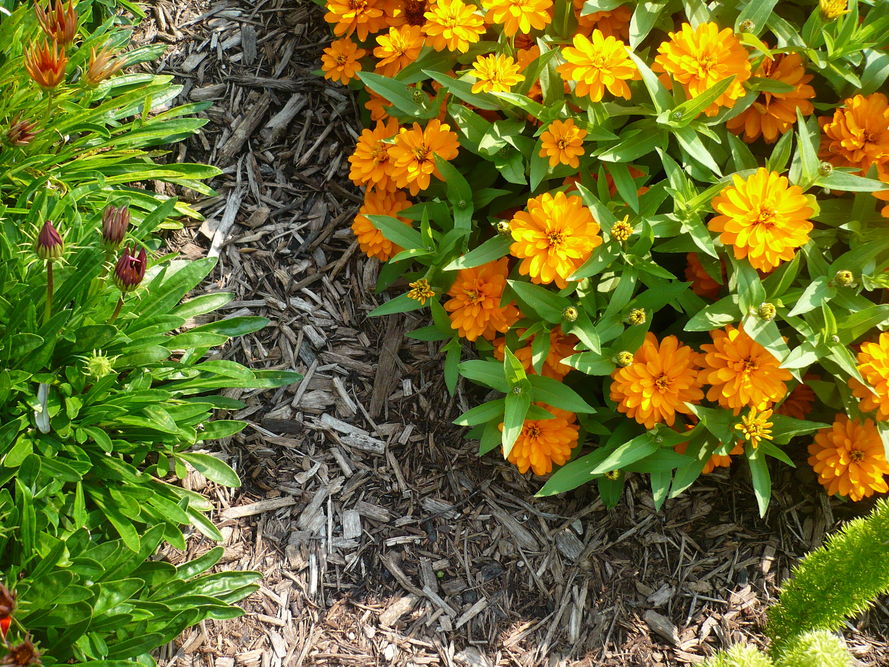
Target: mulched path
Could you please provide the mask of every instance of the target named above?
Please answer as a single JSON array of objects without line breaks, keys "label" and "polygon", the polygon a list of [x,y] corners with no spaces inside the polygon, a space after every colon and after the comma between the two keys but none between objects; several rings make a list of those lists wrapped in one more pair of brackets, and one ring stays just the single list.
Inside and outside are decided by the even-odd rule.
[{"label": "mulched path", "polygon": [[[588,489],[549,499],[532,498],[541,481],[522,476],[493,454],[479,459],[452,420],[480,398],[477,388],[462,385],[454,398],[446,394],[436,345],[405,339],[403,333],[424,324],[421,315],[368,319],[367,313],[386,298],[373,292],[379,265],[362,257],[348,228],[362,197],[347,179],[348,157],[361,126],[353,94],[314,75],[328,33],[318,5],[287,0],[154,0],[136,39],[170,45],[156,72],[173,75],[184,86],[177,103],[213,101],[203,133],[175,150],[170,159],[215,163],[224,173],[212,183],[219,196],[195,203],[208,219],[171,237],[170,245],[188,256],[219,255],[219,268],[204,289],[236,292],[224,315],[253,314],[268,317],[271,325],[230,345],[225,355],[256,367],[297,369],[306,375],[299,385],[265,393],[230,391],[248,405],[234,417],[250,422],[244,433],[214,448],[242,474],[244,488],[228,491],[189,477],[184,483],[207,491],[220,507],[214,517],[226,538],[223,568],[263,571],[262,589],[242,603],[248,614],[236,621],[204,623],[161,651],[163,665],[272,666],[285,665],[689,665],[738,640],[760,642],[764,611],[793,563],[855,509],[822,497],[808,471],[781,473],[767,519],[759,520],[745,470],[716,472],[655,513],[643,478],[631,478],[618,509],[608,512]],[[889,610],[880,604],[850,624],[845,636],[863,664],[889,664]],[[195,536],[187,554],[165,553],[175,563],[202,553],[211,545]]]}]

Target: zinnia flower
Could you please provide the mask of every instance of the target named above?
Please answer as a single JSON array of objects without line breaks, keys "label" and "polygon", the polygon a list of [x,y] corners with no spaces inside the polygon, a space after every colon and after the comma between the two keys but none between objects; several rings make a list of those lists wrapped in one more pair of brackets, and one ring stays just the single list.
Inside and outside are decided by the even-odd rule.
[{"label": "zinnia flower", "polygon": [[[731,456],[739,455],[744,453],[744,449],[742,444],[738,443],[731,450],[728,455],[719,454],[715,453],[711,455],[705,463],[701,471],[702,474],[708,474],[718,467],[730,467],[732,462]],[[687,441],[674,446],[674,450],[678,453],[685,454],[689,444]]]},{"label": "zinnia flower", "polygon": [[483,18],[477,14],[475,6],[465,4],[460,0],[438,0],[424,15],[427,21],[423,28],[433,49],[440,51],[446,50],[467,53],[470,44],[478,42],[485,29]]},{"label": "zinnia flower", "polygon": [[[669,39],[660,45],[652,67],[653,71],[666,73],[683,86],[688,99],[695,98],[722,80],[731,76],[735,77],[727,90],[705,109],[706,116],[715,116],[720,107],[732,107],[735,101],[745,94],[743,83],[751,77],[751,67],[747,52],[728,27],[720,31],[716,23],[708,22],[693,28],[687,23],[683,23],[679,31],[668,33]],[[663,79],[668,88],[671,83],[669,79]]]},{"label": "zinnia flower", "polygon": [[40,86],[47,89],[56,88],[64,79],[68,60],[63,50],[60,50],[58,43],[53,42],[51,47],[46,42],[40,43],[34,42],[30,48],[26,48],[24,52],[24,65],[30,77]]},{"label": "zinnia flower", "polygon": [[546,284],[554,282],[560,288],[567,286],[567,280],[591,255],[593,250],[602,244],[599,227],[588,207],[584,206],[580,197],[557,192],[555,196],[546,193],[528,200],[527,210],[517,212],[509,223],[514,242],[510,245],[510,253],[515,257],[522,259],[519,269],[520,274],[530,276],[532,282]]},{"label": "zinnia flower", "polygon": [[368,110],[370,114],[370,119],[374,122],[386,119],[389,116],[386,110],[390,103],[383,97],[372,91],[368,90],[369,100],[364,104],[364,108]]},{"label": "zinnia flower", "polygon": [[[775,414],[784,415],[796,419],[805,420],[808,416],[815,402],[816,396],[812,388],[804,382],[795,387],[783,402],[775,410]],[[804,379],[807,381],[814,376],[807,375]]]},{"label": "zinnia flower", "polygon": [[73,42],[77,32],[78,19],[73,0],[65,6],[61,0],[56,0],[55,7],[49,2],[46,11],[41,7],[39,2],[35,2],[34,9],[38,22],[46,36],[64,47]]},{"label": "zinnia flower", "polygon": [[408,297],[419,302],[423,305],[425,305],[426,301],[434,297],[435,293],[431,287],[427,279],[423,278],[413,282],[409,283],[410,290],[406,293]]},{"label": "zinnia flower", "polygon": [[533,30],[540,30],[552,21],[550,10],[553,0],[482,0],[482,5],[487,11],[487,19],[497,25],[501,26],[504,34],[508,37],[512,37],[518,33],[528,34]]},{"label": "zinnia flower", "polygon": [[579,427],[574,423],[577,416],[573,413],[543,404],[537,404],[556,416],[552,419],[526,420],[521,431],[508,456],[508,461],[516,466],[523,475],[530,467],[536,475],[544,475],[551,472],[554,464],[562,465],[568,461],[573,448],[577,446]]},{"label": "zinnia flower", "polygon": [[[573,368],[563,363],[562,360],[575,354],[575,348],[579,340],[574,334],[566,334],[558,324],[549,333],[549,348],[541,368],[540,375],[561,381]],[[528,374],[535,374],[532,344],[536,336],[532,336],[524,341],[524,346],[512,351]],[[505,355],[506,337],[495,340],[494,345],[494,357],[502,362]]]},{"label": "zinnia flower", "polygon": [[[713,299],[717,298],[721,292],[723,286],[707,273],[696,252],[686,254],[687,265],[685,271],[685,277],[691,284],[691,288],[694,293],[702,298]],[[725,280],[725,265],[720,261],[723,281]]]},{"label": "zinnia flower", "polygon": [[806,73],[802,58],[799,54],[783,54],[772,58],[766,57],[757,69],[755,76],[773,80],[793,86],[792,91],[782,93],[762,92],[755,102],[742,113],[726,122],[727,129],[737,134],[743,133],[744,142],[754,142],[761,134],[767,143],[774,143],[780,134],[786,133],[796,122],[796,112],[797,108],[804,116],[813,113],[813,105],[810,101],[815,95],[814,89],[808,84],[814,76]]},{"label": "zinnia flower", "polygon": [[783,261],[790,261],[794,256],[796,249],[808,242],[813,225],[809,219],[815,213],[799,185],[789,186],[787,178],[764,168],[760,168],[744,181],[738,174],[733,175],[733,185],[725,187],[712,202],[713,208],[721,214],[711,219],[708,224],[709,230],[720,233],[720,239],[723,244],[733,247],[735,259],[747,258],[753,268],[766,272],[773,270]]},{"label": "zinnia flower", "polygon": [[577,20],[577,33],[591,35],[594,29],[599,29],[605,37],[612,36],[626,42],[629,38],[629,27],[634,10],[628,5],[621,5],[611,10],[594,12],[582,16],[585,0],[572,0]]},{"label": "zinnia flower", "polygon": [[347,85],[362,68],[359,59],[366,55],[367,51],[359,48],[349,37],[332,41],[329,47],[325,48],[321,57],[324,78]]},{"label": "zinnia flower", "polygon": [[555,120],[550,123],[540,137],[541,143],[540,157],[548,157],[550,167],[555,167],[560,164],[568,165],[574,168],[579,168],[579,156],[584,155],[583,141],[588,132],[576,126],[573,120],[569,118],[565,121]]},{"label": "zinnia flower", "polygon": [[839,414],[831,427],[820,430],[816,435],[813,443],[808,446],[809,457],[808,462],[818,475],[818,479],[830,496],[837,494],[849,497],[854,502],[877,493],[885,493],[888,489],[884,476],[889,473],[889,464],[886,460],[883,443],[876,425],[869,419],[862,422],[852,421],[844,414]]},{"label": "zinnia flower", "polygon": [[103,81],[107,79],[117,72],[124,66],[125,62],[123,58],[114,58],[114,52],[109,48],[103,48],[98,51],[92,47],[87,69],[84,75],[84,80],[88,86],[96,86]]},{"label": "zinnia flower", "polygon": [[514,322],[519,318],[520,314],[513,302],[501,307],[501,300],[509,270],[507,257],[478,267],[460,270],[454,283],[448,291],[449,300],[444,303],[444,309],[450,313],[451,325],[460,335],[471,342],[482,336],[492,340],[497,333],[505,333]]},{"label": "zinnia flower", "polygon": [[821,144],[821,158],[835,165],[858,167],[864,176],[872,165],[876,164],[879,172],[889,161],[889,101],[884,93],[874,93],[868,96],[859,95],[846,99],[842,108],[836,110],[832,118],[823,117],[818,119],[824,134]]},{"label": "zinnia flower", "polygon": [[770,440],[772,435],[771,428],[774,424],[768,420],[771,416],[773,411],[769,409],[759,412],[755,407],[751,407],[746,415],[741,418],[741,422],[735,425],[735,429],[739,431],[743,436],[745,440],[749,441],[755,450],[762,440]]},{"label": "zinnia flower", "polygon": [[485,92],[507,92],[515,85],[524,80],[524,76],[519,73],[519,66],[512,57],[501,55],[490,54],[486,56],[479,56],[474,63],[469,73],[477,79],[470,91],[474,93]]},{"label": "zinnia flower", "polygon": [[602,100],[606,88],[613,95],[629,99],[631,95],[627,81],[641,78],[638,70],[630,58],[625,44],[614,37],[605,37],[601,31],[596,28],[589,39],[581,34],[574,34],[573,46],[562,48],[562,56],[566,62],[556,69],[564,80],[575,82],[575,94],[579,96],[588,96],[594,103]]},{"label": "zinnia flower", "polygon": [[349,177],[355,185],[360,186],[366,185],[381,190],[395,190],[395,185],[390,176],[391,165],[389,151],[393,144],[389,141],[398,133],[399,125],[395,119],[390,119],[385,123],[379,121],[373,129],[363,129],[358,139],[355,149],[348,159],[351,165]]},{"label": "zinnia flower", "polygon": [[707,393],[707,399],[718,403],[724,407],[733,409],[736,416],[744,406],[750,406],[760,410],[766,410],[770,404],[781,400],[787,392],[786,382],[793,378],[789,371],[780,367],[779,361],[744,331],[742,327],[736,328],[730,325],[710,332],[713,343],[700,346],[704,353],[703,359],[702,382],[711,386]]},{"label": "zinnia flower", "polygon": [[334,35],[339,36],[349,36],[356,33],[360,41],[366,40],[369,34],[378,32],[388,26],[388,20],[382,9],[375,0],[328,0],[327,5],[328,11],[323,19],[334,26]]},{"label": "zinnia flower", "polygon": [[369,257],[374,257],[382,261],[386,261],[403,249],[385,238],[381,231],[372,224],[367,215],[382,215],[396,218],[405,224],[411,226],[411,221],[398,215],[402,211],[410,207],[412,203],[407,198],[404,192],[397,190],[393,192],[370,189],[365,192],[364,202],[354,220],[351,228],[357,239],[361,250]]},{"label": "zinnia flower", "polygon": [[819,0],[819,9],[822,16],[825,20],[834,20],[845,14],[849,11],[847,7],[847,0]]},{"label": "zinnia flower", "polygon": [[675,336],[667,336],[659,344],[653,333],[648,332],[642,345],[635,354],[632,365],[613,371],[610,398],[618,404],[616,409],[651,430],[656,423],[674,424],[676,413],[693,414],[686,403],[696,403],[703,399],[699,369],[699,354],[689,347],[680,343]]},{"label": "zinnia flower", "polygon": [[857,368],[869,387],[853,379],[849,378],[849,384],[855,396],[861,400],[860,409],[865,412],[877,411],[877,420],[882,421],[889,420],[889,333],[885,332],[880,334],[878,342],[865,342],[861,344],[857,359],[858,363]]},{"label": "zinnia flower", "polygon": [[424,44],[425,39],[420,26],[406,24],[399,27],[390,27],[388,34],[379,35],[376,39],[378,46],[374,48],[373,54],[378,60],[375,69],[384,76],[393,77],[406,66],[417,59]]},{"label": "zinnia flower", "polygon": [[451,160],[457,156],[459,143],[456,133],[452,132],[449,125],[441,123],[438,119],[431,119],[424,129],[416,121],[410,129],[402,128],[389,150],[389,156],[392,166],[390,174],[399,188],[408,187],[413,196],[429,187],[431,175],[442,178],[435,163],[435,155],[445,160]]}]

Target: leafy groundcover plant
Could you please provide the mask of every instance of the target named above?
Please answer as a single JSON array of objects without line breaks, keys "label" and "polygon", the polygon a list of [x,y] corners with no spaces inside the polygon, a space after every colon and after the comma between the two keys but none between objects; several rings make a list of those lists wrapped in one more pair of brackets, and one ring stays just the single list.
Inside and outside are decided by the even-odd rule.
[{"label": "leafy groundcover plant", "polygon": [[376,315],[429,308],[434,323],[409,334],[419,340],[443,341],[445,380],[452,391],[461,376],[491,390],[491,397],[459,418],[484,453],[496,448],[523,473],[552,474],[539,493],[555,494],[594,480],[607,505],[618,502],[627,473],[647,473],[656,505],[686,489],[698,476],[742,458],[749,467],[760,510],[765,512],[770,496],[769,458],[789,466],[802,451],[828,493],[856,500],[887,490],[885,454],[889,393],[889,305],[883,304],[889,258],[884,201],[889,197],[889,103],[884,91],[889,68],[886,3],[861,1],[704,3],[690,0],[626,3],[619,0],[328,0],[326,16],[336,37],[321,59],[325,77],[361,89],[370,120],[350,159],[352,181],[365,188],[364,204],[352,227],[364,253],[383,261],[379,289],[409,282],[409,290],[376,309]]},{"label": "leafy groundcover plant", "polygon": [[183,297],[213,270],[215,260],[184,261],[162,253],[157,231],[178,226],[182,217],[200,217],[188,204],[144,189],[153,180],[210,195],[203,180],[219,172],[203,165],[155,162],[168,146],[196,132],[204,121],[191,117],[202,105],[168,106],[181,90],[168,77],[120,73],[123,68],[160,55],[153,46],[127,50],[127,33],[110,18],[89,31],[85,23],[93,5],[57,2],[24,6],[0,17],[0,258],[0,583],[0,657],[6,665],[153,662],[148,652],[206,618],[232,618],[243,613],[231,604],[256,589],[257,572],[207,572],[223,555],[220,546],[178,567],[152,557],[163,541],[182,550],[193,528],[214,541],[222,536],[205,514],[212,507],[204,497],[175,483],[192,468],[219,484],[238,486],[238,475],[218,457],[190,450],[242,430],[244,422],[212,419],[214,411],[239,409],[244,403],[215,393],[222,388],[259,389],[286,385],[299,377],[288,371],[253,370],[219,357],[218,346],[268,324],[263,318],[239,317],[210,321],[205,316],[231,300],[231,293],[206,294],[183,302]]}]

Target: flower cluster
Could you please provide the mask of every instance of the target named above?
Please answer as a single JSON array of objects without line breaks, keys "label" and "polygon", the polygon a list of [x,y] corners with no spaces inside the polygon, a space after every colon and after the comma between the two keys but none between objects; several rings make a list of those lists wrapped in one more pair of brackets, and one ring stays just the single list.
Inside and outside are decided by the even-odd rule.
[{"label": "flower cluster", "polygon": [[[882,218],[889,208],[889,100],[883,92],[889,71],[872,65],[888,57],[878,10],[865,3],[829,11],[780,2],[768,15],[725,2],[686,16],[678,5],[538,0],[327,0],[327,16],[335,37],[321,59],[324,76],[360,91],[370,119],[349,159],[351,180],[364,190],[364,202],[352,226],[362,252],[389,264],[380,284],[405,291],[379,313],[430,308],[434,323],[417,336],[447,342],[444,379],[452,391],[460,375],[504,394],[462,417],[486,452],[498,446],[520,471],[552,475],[543,491],[562,492],[585,478],[622,485],[624,467],[662,472],[660,447],[669,445],[673,475],[657,475],[655,496],[662,499],[697,475],[746,457],[756,484],[768,484],[766,461],[807,457],[827,491],[856,499],[884,490],[885,458],[872,441],[876,422],[889,421],[889,332],[882,291],[889,286],[889,247]],[[622,458],[628,435],[650,459]],[[462,342],[472,343],[480,359],[462,360]]]}]

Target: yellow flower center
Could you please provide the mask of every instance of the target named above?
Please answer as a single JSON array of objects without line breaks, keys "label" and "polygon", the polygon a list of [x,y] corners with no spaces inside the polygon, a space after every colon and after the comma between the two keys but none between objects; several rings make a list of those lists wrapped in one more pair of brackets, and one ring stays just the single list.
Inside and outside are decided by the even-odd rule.
[{"label": "yellow flower center", "polygon": [[526,427],[526,436],[530,438],[536,438],[540,436],[540,430],[539,425],[533,424]]},{"label": "yellow flower center", "polygon": [[661,374],[660,376],[655,379],[654,384],[657,389],[661,392],[665,392],[669,390],[671,382],[669,377],[665,374]]},{"label": "yellow flower center", "polygon": [[474,290],[464,290],[464,294],[465,294],[470,303],[476,303],[479,299],[479,293]]},{"label": "yellow flower center", "polygon": [[556,145],[560,150],[564,150],[568,145],[568,143],[564,138],[560,138],[562,139],[557,140]]},{"label": "yellow flower center", "polygon": [[415,149],[415,156],[416,160],[420,163],[427,161],[429,153],[429,148],[424,145],[421,145]]},{"label": "yellow flower center", "polygon": [[339,66],[343,66],[347,63],[348,59],[346,55],[342,54],[340,54],[336,57],[336,61]]},{"label": "yellow flower center", "polygon": [[758,365],[756,361],[752,357],[748,357],[742,361],[742,373],[750,373],[755,371],[758,369]]},{"label": "yellow flower center", "polygon": [[550,248],[562,246],[564,242],[563,233],[560,231],[553,231],[555,232],[550,232],[547,236]]},{"label": "yellow flower center", "polygon": [[767,207],[764,206],[760,208],[759,213],[757,217],[757,223],[763,225],[768,226],[772,226],[774,223],[775,211]]},{"label": "yellow flower center", "polygon": [[865,457],[864,453],[860,450],[856,449],[852,449],[850,452],[850,457],[853,462],[861,462]]}]

